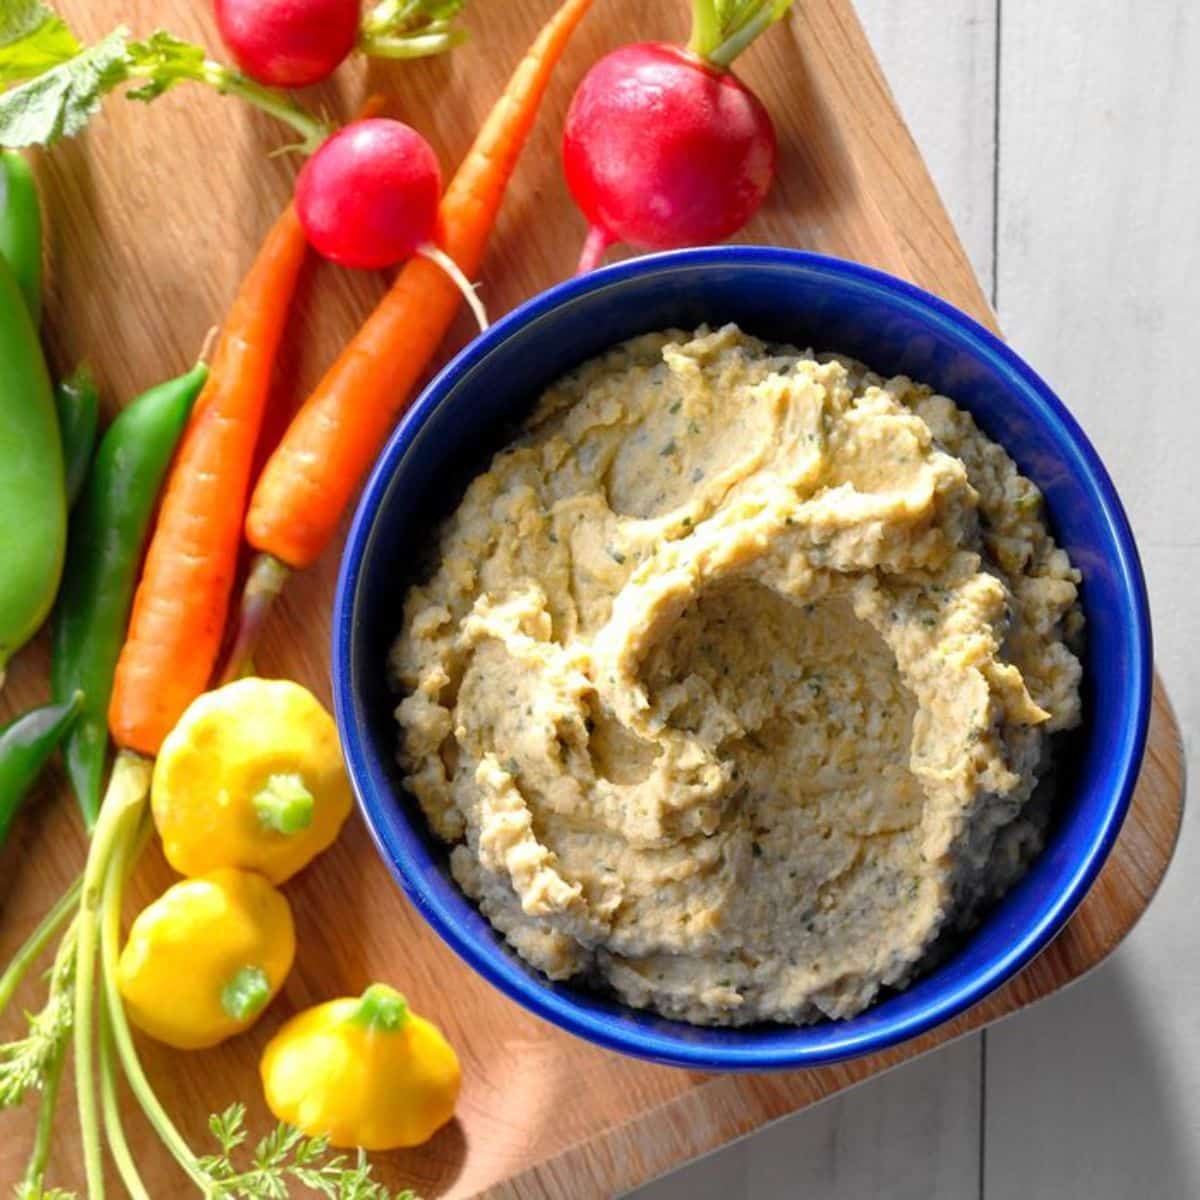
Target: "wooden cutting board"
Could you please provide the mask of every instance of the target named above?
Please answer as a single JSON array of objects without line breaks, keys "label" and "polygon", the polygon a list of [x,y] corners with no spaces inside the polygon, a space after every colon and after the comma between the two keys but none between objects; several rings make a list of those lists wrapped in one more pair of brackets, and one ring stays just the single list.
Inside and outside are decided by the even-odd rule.
[{"label": "wooden cutting board", "polygon": [[[1156,691],[1149,750],[1130,817],[1105,871],[1063,935],[1020,977],[954,1022],[887,1054],[827,1069],[759,1077],[713,1076],[646,1065],[599,1050],[541,1022],[493,991],[449,952],[401,897],[356,816],[335,847],[285,889],[297,916],[299,955],[283,995],[252,1033],[214,1051],[185,1054],[142,1043],[149,1074],[192,1145],[206,1146],[205,1116],[238,1098],[247,1101],[252,1130],[267,1128],[255,1070],[260,1049],[283,1019],[300,1007],[386,978],[443,1025],[462,1055],[466,1082],[457,1121],[419,1150],[377,1158],[382,1177],[431,1197],[603,1197],[617,1194],[708,1150],[1036,1001],[1092,969],[1123,940],[1152,898],[1170,859],[1182,814],[1183,770],[1179,733],[1161,685]],[[114,98],[89,134],[38,159],[49,230],[46,341],[58,371],[86,356],[95,367],[109,409],[190,363],[226,306],[262,234],[289,194],[295,163],[269,154],[288,134],[237,104],[188,85],[145,108]],[[847,0],[798,0],[795,12],[748,53],[740,68],[776,117],[782,172],[765,209],[743,236],[748,241],[805,247],[854,258],[912,279],[994,326],[994,319]],[[556,149],[573,83],[599,54],[632,38],[685,38],[686,4],[598,0],[567,55],[517,174],[482,275],[483,295],[495,315],[572,272],[584,230],[562,182]],[[554,0],[470,0],[471,42],[445,58],[410,64],[352,64],[309,102],[346,117],[369,89],[388,93],[393,111],[424,130],[450,171]],[[61,775],[50,773],[0,855],[0,961],[6,958],[83,862],[84,841]],[[302,284],[279,374],[274,431],[381,294],[385,279],[319,265]],[[328,644],[337,551],[290,583],[258,662],[263,673],[295,677],[329,700]],[[208,5],[192,0],[62,0],[61,9],[81,35],[94,38],[121,20],[142,35],[158,24],[217,48]],[[127,1129],[154,1197],[190,1194],[126,1096]],[[0,702],[0,718],[46,697],[45,641],[21,654]],[[34,1122],[29,1109],[0,1116],[0,1190],[18,1179]],[[51,1183],[78,1188],[82,1182],[71,1091],[64,1087]],[[155,848],[139,872],[131,902],[141,907],[172,880]],[[445,344],[447,356],[471,334],[464,316]],[[16,1005],[32,1006],[41,988],[27,982]],[[11,1037],[19,1022],[10,1012],[0,1032]]]}]

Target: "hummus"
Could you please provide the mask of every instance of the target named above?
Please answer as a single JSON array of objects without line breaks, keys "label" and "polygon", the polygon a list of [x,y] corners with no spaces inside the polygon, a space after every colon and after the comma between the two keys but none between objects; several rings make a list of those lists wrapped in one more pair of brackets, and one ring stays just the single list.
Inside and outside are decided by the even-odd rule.
[{"label": "hummus", "polygon": [[433,577],[410,591],[390,665],[399,692],[400,758],[408,787],[450,852],[452,875],[521,956],[550,977],[608,987],[627,1003],[695,1023],[802,1022],[859,1013],[883,987],[903,987],[943,934],[962,927],[1016,879],[1041,842],[1029,799],[1049,764],[1050,735],[1079,721],[1077,573],[1045,528],[1039,491],[953,402],[903,377],[883,380],[852,361],[763,343],[731,327],[641,336],[586,364],[549,389],[520,437],[475,480],[441,533]]}]

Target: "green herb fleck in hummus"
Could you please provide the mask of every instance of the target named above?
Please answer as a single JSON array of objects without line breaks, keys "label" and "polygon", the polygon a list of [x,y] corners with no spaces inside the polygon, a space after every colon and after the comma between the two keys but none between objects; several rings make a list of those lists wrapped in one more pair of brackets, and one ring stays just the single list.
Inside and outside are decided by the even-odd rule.
[{"label": "green herb fleck in hummus", "polygon": [[1050,762],[1051,734],[1079,722],[1077,573],[1044,527],[1038,491],[955,404],[902,377],[884,381],[848,360],[766,345],[731,327],[642,336],[585,365],[548,390],[521,438],[476,479],[440,536],[438,566],[428,582],[411,590],[392,658],[405,778],[436,833],[452,845],[453,876],[518,952],[547,975],[609,986],[626,1002],[696,1023],[800,1022],[861,1012],[883,986],[904,986],[943,932],[961,927],[1016,879],[1041,842],[1027,802]]}]

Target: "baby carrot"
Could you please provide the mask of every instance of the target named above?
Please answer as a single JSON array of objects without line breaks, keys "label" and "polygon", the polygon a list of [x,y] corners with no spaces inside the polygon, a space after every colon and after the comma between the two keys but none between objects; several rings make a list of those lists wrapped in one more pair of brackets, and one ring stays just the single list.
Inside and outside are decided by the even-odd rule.
[{"label": "baby carrot", "polygon": [[[250,545],[294,569],[310,565],[331,541],[347,503],[459,310],[461,295],[441,269],[421,256],[407,262],[390,290],[304,403],[263,471],[254,492],[245,526]],[[522,60],[441,200],[435,241],[469,277],[477,272],[509,178],[532,126],[555,65],[592,0],[565,0]]]},{"label": "baby carrot", "polygon": [[305,234],[290,204],[270,231],[236,297],[213,354],[209,379],[199,399],[173,466],[136,594],[128,633],[118,661],[109,711],[109,727],[118,746],[152,756],[187,706],[208,685],[220,647],[234,574],[250,473],[279,340],[306,249]]}]

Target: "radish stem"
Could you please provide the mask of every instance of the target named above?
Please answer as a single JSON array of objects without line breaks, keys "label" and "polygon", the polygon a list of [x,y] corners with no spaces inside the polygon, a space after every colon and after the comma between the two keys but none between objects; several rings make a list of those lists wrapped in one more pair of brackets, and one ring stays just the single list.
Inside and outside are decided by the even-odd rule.
[{"label": "radish stem", "polygon": [[462,5],[445,2],[430,4],[425,0],[381,0],[362,15],[358,44],[360,51],[370,56],[398,59],[409,59],[439,54],[465,41],[467,36],[465,30],[454,26],[452,22]]},{"label": "radish stem", "polygon": [[294,102],[286,95],[257,83],[241,73],[212,60],[205,60],[199,78],[215,87],[219,92],[237,96],[270,115],[289,125],[299,133],[303,140],[301,148],[304,153],[311,153],[329,135],[330,129]]},{"label": "radish stem", "polygon": [[785,15],[794,0],[743,0],[722,15],[716,0],[693,0],[693,27],[687,50],[719,69],[726,70],[738,56],[766,29]]},{"label": "radish stem", "polygon": [[462,30],[438,34],[428,34],[417,36],[389,37],[382,35],[360,37],[359,48],[367,56],[402,60],[433,56],[445,52],[465,40],[466,36]]},{"label": "radish stem", "polygon": [[720,42],[722,38],[721,23],[717,12],[715,0],[693,0],[692,9],[693,20],[691,36],[688,45],[689,51],[706,60],[710,53]]},{"label": "radish stem", "polygon": [[292,127],[302,136],[301,149],[310,154],[328,136],[330,129],[293,100],[287,93],[262,85],[241,72],[204,56],[201,50],[160,31],[144,41],[128,43],[127,56],[119,81],[143,81],[143,86],[128,93],[134,99],[151,100],[183,79],[205,84],[223,94],[234,95]]},{"label": "radish stem", "polygon": [[727,69],[738,56],[761,34],[771,25],[781,18],[789,5],[779,5],[769,0],[739,27],[730,31],[723,41],[706,57],[712,65]]}]

